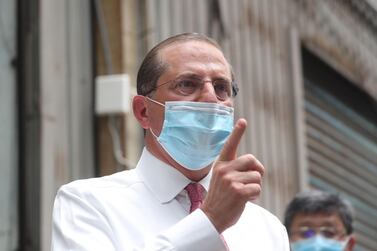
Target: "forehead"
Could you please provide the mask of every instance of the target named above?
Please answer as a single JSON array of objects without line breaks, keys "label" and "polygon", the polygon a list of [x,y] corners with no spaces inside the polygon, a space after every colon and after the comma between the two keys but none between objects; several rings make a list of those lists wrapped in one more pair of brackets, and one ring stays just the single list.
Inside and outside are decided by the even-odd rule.
[{"label": "forehead", "polygon": [[331,226],[335,227],[338,229],[344,229],[345,227],[338,213],[332,213],[328,214],[322,213],[310,214],[298,213],[293,219],[291,226],[291,230],[292,229],[298,228],[304,226],[312,227]]},{"label": "forehead", "polygon": [[167,63],[168,67],[168,71],[172,73],[178,73],[184,71],[198,71],[202,70],[207,73],[220,73],[229,76],[231,75],[230,66],[224,56],[221,50],[213,45],[209,43],[202,41],[197,41],[181,41],[173,43],[160,50],[159,55],[163,62]]}]

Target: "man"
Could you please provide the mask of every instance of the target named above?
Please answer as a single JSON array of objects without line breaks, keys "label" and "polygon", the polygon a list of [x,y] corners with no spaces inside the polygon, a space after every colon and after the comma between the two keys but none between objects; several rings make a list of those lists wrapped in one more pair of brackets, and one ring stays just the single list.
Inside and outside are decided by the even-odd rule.
[{"label": "man", "polygon": [[175,250],[180,251],[215,250],[248,250],[289,251],[288,237],[285,229],[278,219],[262,208],[249,202],[258,197],[261,191],[261,180],[265,167],[250,153],[237,158],[236,149],[247,125],[245,119],[238,120],[233,127],[233,98],[236,94],[237,88],[234,83],[232,70],[216,42],[202,35],[191,33],[186,33],[169,38],[156,46],[147,54],[138,72],[137,83],[138,95],[133,100],[134,115],[145,132],[145,147],[136,168],[106,177],[77,181],[64,186],[59,191],[55,200],[53,220],[53,250]]},{"label": "man", "polygon": [[353,230],[352,223],[352,212],[349,204],[336,195],[320,191],[309,191],[297,194],[289,204],[285,214],[285,225],[288,231],[292,251],[352,251],[355,244],[355,239],[352,234]]}]

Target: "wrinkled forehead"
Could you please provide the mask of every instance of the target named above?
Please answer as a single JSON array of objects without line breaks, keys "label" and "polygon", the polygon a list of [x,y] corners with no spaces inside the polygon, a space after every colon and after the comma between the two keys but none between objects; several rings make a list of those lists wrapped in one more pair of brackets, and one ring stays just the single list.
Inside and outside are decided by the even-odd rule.
[{"label": "wrinkled forehead", "polygon": [[230,65],[226,59],[223,53],[218,47],[214,45],[204,41],[199,41],[194,40],[190,41],[178,41],[170,44],[166,46],[159,51],[159,59],[169,67],[176,67],[176,64],[187,64],[191,62],[197,63],[198,61],[204,65],[212,64],[216,64],[223,65],[229,75],[231,72]]}]

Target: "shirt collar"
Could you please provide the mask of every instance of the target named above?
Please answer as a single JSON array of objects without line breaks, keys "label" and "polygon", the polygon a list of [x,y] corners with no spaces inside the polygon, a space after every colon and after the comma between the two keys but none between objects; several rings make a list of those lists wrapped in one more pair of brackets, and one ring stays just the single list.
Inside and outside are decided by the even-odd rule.
[{"label": "shirt collar", "polygon": [[[148,188],[156,197],[161,203],[166,203],[170,201],[176,197],[191,181],[175,168],[158,159],[145,148],[144,148],[140,159],[136,167],[136,170],[142,180]],[[210,181],[211,171],[207,176],[202,179],[199,183],[208,191]]]}]

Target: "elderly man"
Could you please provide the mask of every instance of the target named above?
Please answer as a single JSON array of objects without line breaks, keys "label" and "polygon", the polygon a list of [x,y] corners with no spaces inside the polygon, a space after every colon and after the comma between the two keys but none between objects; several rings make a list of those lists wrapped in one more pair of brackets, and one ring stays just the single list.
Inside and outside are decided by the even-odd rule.
[{"label": "elderly man", "polygon": [[134,115],[145,132],[145,147],[136,168],[105,177],[76,181],[62,187],[59,191],[55,200],[53,220],[53,250],[170,250],[185,251],[212,250],[217,251],[228,250],[289,251],[287,231],[276,217],[250,201],[258,197],[261,191],[261,180],[265,168],[251,153],[237,157],[236,150],[247,124],[245,119],[239,119],[234,125],[233,120],[233,99],[237,92],[231,67],[216,42],[205,36],[193,33],[187,33],[174,36],[160,43],[147,54],[138,72],[137,83],[138,95],[133,100]]},{"label": "elderly man", "polygon": [[291,243],[291,247],[292,251],[352,251],[355,244],[355,239],[352,234],[353,230],[352,221],[352,212],[349,204],[337,195],[319,191],[307,191],[302,193],[297,194],[289,204],[285,214],[285,225],[287,229]]}]

